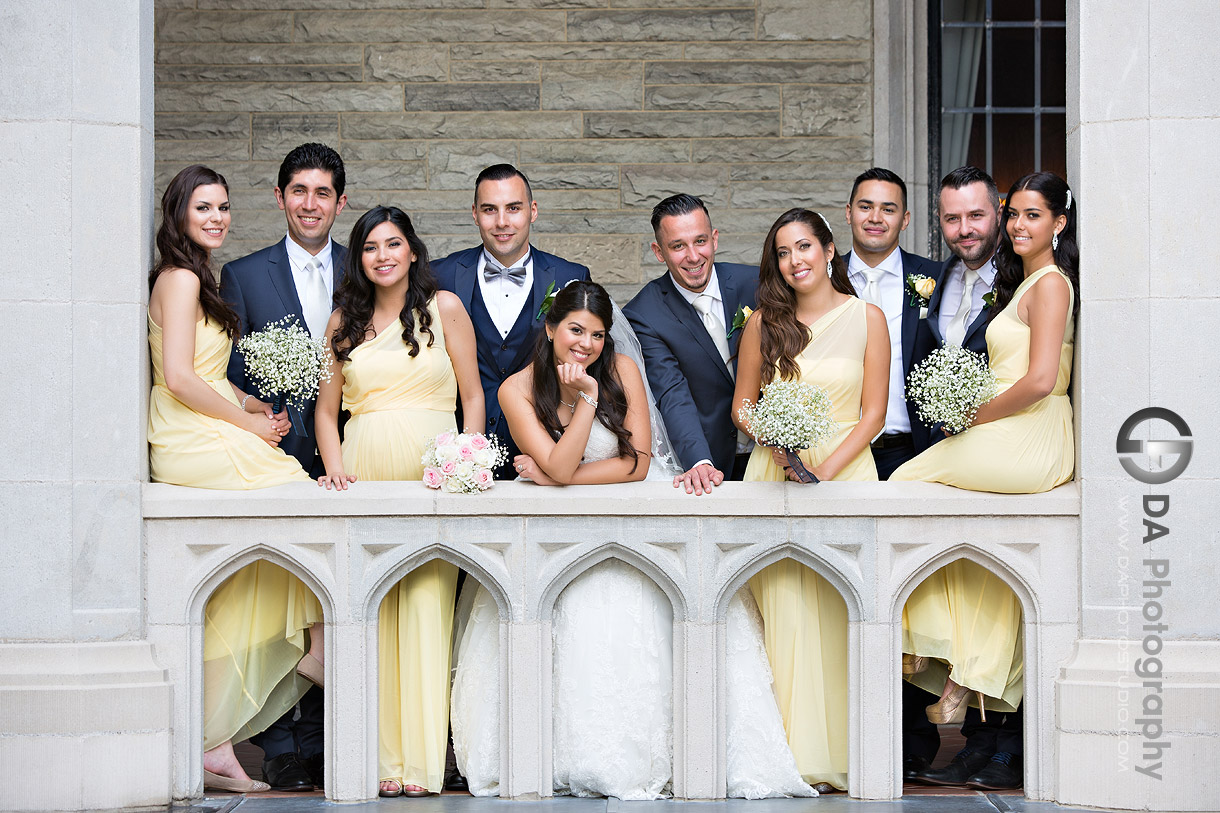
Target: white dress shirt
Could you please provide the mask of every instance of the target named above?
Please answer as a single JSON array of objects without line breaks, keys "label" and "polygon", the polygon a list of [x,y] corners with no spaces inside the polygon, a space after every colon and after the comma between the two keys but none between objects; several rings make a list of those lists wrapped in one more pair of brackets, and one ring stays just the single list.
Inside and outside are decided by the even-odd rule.
[{"label": "white dress shirt", "polygon": [[524,266],[526,271],[523,285],[518,285],[503,276],[487,281],[484,276],[487,259],[486,249],[479,254],[476,270],[478,283],[484,303],[495,326],[500,333],[502,338],[506,338],[516,322],[532,291],[533,284],[532,263],[532,252],[528,250],[524,256],[509,267]]},{"label": "white dress shirt", "polygon": [[[881,434],[906,433],[912,431],[905,398],[904,361],[902,351],[902,321],[906,292],[900,251],[896,248],[875,267],[884,272],[878,282],[881,294],[880,306],[885,316],[889,332],[891,355],[888,397],[885,424]],[[865,271],[869,267],[854,250],[850,256],[848,271],[850,281],[858,295],[862,295],[868,283]]]},{"label": "white dress shirt", "polygon": [[[965,272],[965,265],[959,257],[948,269],[941,279],[942,290],[938,320],[939,333],[943,340],[947,333],[949,325],[956,314],[955,310],[962,297]],[[984,307],[983,297],[992,289],[997,271],[993,258],[977,270],[981,284],[975,284],[973,289],[969,315],[966,320],[967,332]]]},{"label": "white dress shirt", "polygon": [[334,272],[332,258],[332,241],[328,238],[323,248],[315,255],[310,254],[307,250],[294,241],[289,234],[285,239],[287,253],[291,269],[293,281],[299,301],[303,307],[308,294],[309,273],[304,267],[314,258],[322,264],[322,276],[330,302],[333,303],[334,289]]}]

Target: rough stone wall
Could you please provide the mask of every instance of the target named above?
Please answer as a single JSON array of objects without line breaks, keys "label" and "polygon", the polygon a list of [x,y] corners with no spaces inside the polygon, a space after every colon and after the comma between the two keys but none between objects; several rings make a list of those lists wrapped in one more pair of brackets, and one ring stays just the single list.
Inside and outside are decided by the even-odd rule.
[{"label": "rough stone wall", "polygon": [[756,264],[765,233],[777,215],[794,204],[815,207],[830,217],[843,242],[850,240],[841,214],[853,177],[872,162],[872,2],[864,0],[157,0],[155,82],[157,195],[180,167],[202,161],[226,175],[232,188],[233,230],[219,260],[240,256],[281,238],[286,226],[271,194],[278,163],[290,148],[307,139],[337,147],[348,165],[348,205],[333,233],[342,243],[359,213],[380,202],[408,210],[435,257],[478,241],[470,215],[473,178],[485,164],[515,162],[530,176],[541,211],[533,233],[538,247],[590,265],[595,278],[624,296],[662,270],[650,250],[650,207],[668,194],[686,190],[704,197],[721,232],[720,258]]}]

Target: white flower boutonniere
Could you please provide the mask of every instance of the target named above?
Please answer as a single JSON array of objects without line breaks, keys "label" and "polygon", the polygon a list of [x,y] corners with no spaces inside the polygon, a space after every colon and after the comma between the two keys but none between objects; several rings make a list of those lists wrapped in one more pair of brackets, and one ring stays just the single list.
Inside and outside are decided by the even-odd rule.
[{"label": "white flower boutonniere", "polygon": [[731,339],[734,333],[743,328],[753,312],[753,309],[748,306],[739,306],[736,311],[732,321],[732,324],[725,339]]}]

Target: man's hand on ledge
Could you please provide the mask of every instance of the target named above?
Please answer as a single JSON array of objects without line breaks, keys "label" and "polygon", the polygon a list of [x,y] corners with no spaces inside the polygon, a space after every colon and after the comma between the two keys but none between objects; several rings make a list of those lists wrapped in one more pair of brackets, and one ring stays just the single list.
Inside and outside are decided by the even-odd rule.
[{"label": "man's hand on ledge", "polygon": [[722,483],[724,479],[723,473],[709,463],[699,463],[686,472],[675,477],[673,483],[675,488],[684,487],[686,493],[700,495],[712,492],[713,487]]}]

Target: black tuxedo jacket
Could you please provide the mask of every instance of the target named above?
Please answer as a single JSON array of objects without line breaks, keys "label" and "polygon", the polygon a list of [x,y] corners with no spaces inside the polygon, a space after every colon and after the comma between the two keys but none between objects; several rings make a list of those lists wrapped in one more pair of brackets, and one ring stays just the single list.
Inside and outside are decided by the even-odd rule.
[{"label": "black tuxedo jacket", "polygon": [[[920,306],[911,304],[911,292],[906,282],[908,275],[923,275],[937,280],[937,291],[940,286],[941,265],[927,258],[909,253],[899,248],[902,265],[902,303],[901,342],[904,384],[913,367],[939,345],[929,328],[931,317],[930,309],[928,318],[920,318]],[[917,454],[932,444],[931,429],[918,419],[914,402],[906,398],[906,404],[912,430],[912,439]],[[843,257],[849,264],[851,251]],[[856,291],[859,296],[863,291]]]},{"label": "black tuxedo jacket", "polygon": [[[286,246],[287,237],[275,244],[228,263],[221,270],[220,294],[234,309],[239,317],[241,335],[261,329],[270,323],[288,316],[295,316],[304,328],[306,324],[293,278]],[[280,448],[297,459],[310,476],[322,475],[320,459],[316,460],[316,445],[313,428],[315,402],[310,400],[301,416],[310,436],[304,438],[293,429],[281,441]],[[234,346],[228,367],[228,378],[246,392],[257,392],[246,379],[244,359]],[[337,291],[343,273],[347,252],[343,246],[332,242],[333,291]]]},{"label": "black tuxedo jacket", "polygon": [[[590,280],[590,273],[587,267],[539,250],[531,245],[530,252],[533,279],[531,293],[525,306],[531,319],[531,329],[526,336],[515,348],[511,348],[513,361],[503,372],[480,337],[477,350],[481,382],[485,398],[487,431],[507,437],[508,431],[498,399],[498,389],[504,379],[527,366],[538,332],[542,329],[543,319],[538,315],[549,284],[554,282],[556,292],[572,280]],[[439,288],[456,293],[469,315],[477,281],[478,263],[483,247],[479,246],[459,251],[431,263]]]},{"label": "black tuxedo jacket", "polygon": [[[732,421],[733,379],[695,308],[682,297],[668,272],[648,283],[623,309],[641,343],[649,383],[681,466],[685,469],[706,458],[727,475],[732,471],[736,449],[737,431]],[[755,307],[759,268],[755,266],[716,262],[715,267],[724,307],[724,323],[730,331],[738,307]],[[730,352],[735,359],[741,329],[729,335]]]}]

